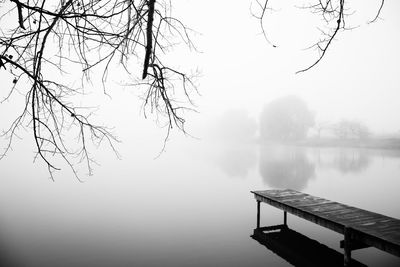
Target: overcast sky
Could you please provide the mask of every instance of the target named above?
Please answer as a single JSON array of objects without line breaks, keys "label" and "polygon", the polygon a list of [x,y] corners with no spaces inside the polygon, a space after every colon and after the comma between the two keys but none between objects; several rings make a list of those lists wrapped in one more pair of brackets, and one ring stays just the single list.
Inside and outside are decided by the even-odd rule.
[{"label": "overcast sky", "polygon": [[264,25],[272,42],[279,47],[274,48],[267,43],[260,34],[259,22],[251,16],[250,7],[251,1],[209,1],[200,1],[188,0],[177,3],[173,11],[192,28],[201,33],[194,38],[201,53],[192,55],[183,53],[183,57],[176,58],[180,64],[199,68],[203,74],[199,82],[202,96],[197,98],[200,111],[205,115],[231,108],[245,108],[256,118],[264,104],[277,97],[289,94],[295,94],[304,98],[316,113],[319,120],[334,122],[343,118],[360,120],[366,123],[377,133],[400,130],[400,104],[400,69],[398,65],[400,61],[400,19],[398,15],[400,4],[396,1],[386,1],[378,22],[371,24],[367,24],[375,15],[381,1],[351,1],[352,7],[356,12],[346,19],[348,27],[358,27],[353,30],[339,34],[326,56],[316,67],[305,73],[295,75],[295,72],[310,65],[318,56],[317,52],[303,49],[314,43],[319,37],[317,27],[324,24],[306,10],[295,8],[296,1],[270,1],[271,6],[275,8],[274,12],[268,13]]},{"label": "overcast sky", "polygon": [[[400,69],[397,64],[400,60],[400,19],[397,13],[400,8],[398,1],[386,1],[379,20],[372,24],[366,23],[376,15],[381,1],[352,1],[349,12],[356,11],[353,15],[346,18],[347,26],[356,28],[350,31],[340,33],[329,49],[324,59],[312,69],[304,73],[295,74],[295,72],[312,64],[318,55],[316,51],[303,49],[314,43],[320,36],[317,28],[323,25],[319,17],[313,15],[307,10],[296,8],[297,1],[269,1],[275,11],[267,13],[264,23],[269,38],[278,48],[273,48],[263,38],[258,20],[251,16],[251,9],[258,12],[252,1],[203,1],[186,0],[173,3],[172,14],[198,33],[191,36],[200,52],[190,51],[179,46],[168,54],[169,61],[182,70],[190,71],[198,69],[202,72],[198,80],[200,96],[193,96],[200,114],[194,114],[203,123],[210,118],[232,108],[246,109],[256,120],[264,104],[280,96],[295,94],[303,98],[315,112],[318,120],[332,122],[342,119],[353,119],[362,121],[369,125],[376,134],[400,130],[400,100]],[[103,113],[111,116],[104,117],[106,125],[114,117],[112,112],[128,106],[132,116],[140,116],[140,103],[135,99],[138,94],[134,88],[114,89],[110,93],[112,100],[107,97],[103,99],[109,109]],[[15,102],[9,101],[7,108],[4,104],[1,112],[15,112]],[[188,126],[196,120],[187,114]],[[111,80],[120,83],[117,72]],[[4,72],[0,77],[3,83],[11,83],[4,79]],[[94,104],[99,102],[97,98],[93,98]],[[94,75],[92,80],[97,81]]]}]

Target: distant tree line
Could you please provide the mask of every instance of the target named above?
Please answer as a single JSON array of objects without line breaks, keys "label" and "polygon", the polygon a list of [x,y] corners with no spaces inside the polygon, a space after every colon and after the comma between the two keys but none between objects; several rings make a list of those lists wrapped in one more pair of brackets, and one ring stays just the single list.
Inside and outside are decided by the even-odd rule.
[{"label": "distant tree line", "polygon": [[335,136],[340,139],[355,139],[364,140],[370,137],[371,133],[369,129],[366,125],[361,122],[353,120],[341,120],[341,121],[337,123],[332,125],[330,128],[334,135]]},{"label": "distant tree line", "polygon": [[285,141],[298,141],[307,138],[310,130],[315,130],[317,139],[325,136],[334,137],[343,140],[347,139],[358,140],[363,140],[367,139],[371,136],[371,132],[367,126],[363,123],[355,120],[342,120],[336,123],[320,122],[316,122],[314,112],[310,110],[307,104],[304,100],[297,96],[292,95],[279,98],[268,103],[264,108],[260,117],[260,136],[261,140]]},{"label": "distant tree line", "polygon": [[[172,12],[172,7],[179,6],[179,1],[131,0],[94,0],[32,1],[11,0],[0,2],[0,71],[11,83],[2,85],[5,96],[0,102],[22,100],[24,104],[17,113],[6,115],[16,117],[0,136],[7,139],[4,151],[0,151],[0,160],[12,149],[12,144],[21,129],[31,130],[35,153],[34,159],[42,159],[52,178],[54,172],[60,169],[59,160],[63,160],[78,178],[76,166],[84,165],[90,175],[95,161],[91,154],[91,147],[97,147],[106,142],[118,156],[114,143],[119,141],[109,128],[95,122],[92,115],[98,107],[90,108],[81,105],[81,99],[86,93],[84,87],[92,83],[92,73],[101,86],[104,94],[108,94],[107,83],[111,69],[117,69],[128,78],[127,86],[142,91],[143,108],[146,118],[151,112],[166,128],[166,141],[172,128],[185,132],[185,113],[196,108],[191,97],[198,95],[196,83],[192,79],[198,75],[181,70],[179,60],[174,63],[168,54],[176,44],[185,44],[190,50],[197,50],[191,39],[192,30]],[[317,27],[322,34],[308,47],[315,50],[318,56],[298,72],[304,72],[317,65],[324,57],[334,41],[343,32],[353,28],[349,19],[359,8],[343,0],[300,2],[295,4],[319,17],[321,24]],[[314,121],[301,102],[294,100],[292,112],[276,111],[284,117],[262,128],[267,137],[288,140],[304,138]],[[263,22],[275,5],[269,0],[255,0],[250,11],[258,21],[265,40],[275,49],[278,45],[270,40]],[[385,0],[377,0],[376,10],[368,23],[378,20]],[[67,75],[66,66],[78,71],[82,75]],[[212,40],[219,43],[225,40]]]}]

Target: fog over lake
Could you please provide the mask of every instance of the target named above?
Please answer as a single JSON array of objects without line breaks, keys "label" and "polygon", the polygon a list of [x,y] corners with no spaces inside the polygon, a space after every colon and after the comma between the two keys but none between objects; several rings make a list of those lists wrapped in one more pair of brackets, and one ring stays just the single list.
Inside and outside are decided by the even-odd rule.
[{"label": "fog over lake", "polygon": [[[238,144],[234,146],[202,141],[184,140],[170,149],[167,154],[154,161],[143,160],[137,153],[133,164],[128,161],[110,162],[112,169],[103,171],[81,184],[67,178],[58,179],[55,183],[30,176],[28,170],[19,169],[9,170],[2,178],[4,184],[1,188],[1,235],[3,255],[15,266],[112,266],[238,266],[249,264],[256,266],[291,266],[287,262],[249,238],[255,226],[255,202],[249,190],[275,188],[290,188],[398,218],[400,214],[398,207],[399,200],[400,154],[384,150],[329,148],[306,148],[277,145]],[[339,251],[339,242],[342,236],[291,215],[287,220],[290,227]],[[354,257],[369,266],[398,266],[398,258],[373,248],[356,251]],[[276,209],[264,206],[262,222],[268,225],[281,223],[282,213]]]},{"label": "fog over lake", "polygon": [[[251,15],[249,1],[204,1],[184,0],[173,4],[173,13],[194,30],[193,40],[199,51],[190,51],[179,46],[169,55],[171,62],[183,69],[200,70],[195,81],[200,94],[193,93],[194,112],[184,112],[186,134],[174,127],[166,140],[167,130],[154,113],[143,114],[143,93],[130,86],[120,86],[126,82],[117,68],[108,70],[107,95],[103,93],[100,74],[94,71],[85,96],[75,96],[82,106],[98,107],[92,117],[95,122],[109,127],[121,142],[115,144],[120,160],[108,146],[90,146],[90,154],[95,160],[93,175],[89,176],[85,166],[77,166],[80,182],[63,160],[55,161],[62,170],[55,172],[53,182],[43,161],[35,156],[36,148],[29,123],[20,128],[9,152],[0,162],[0,265],[25,267],[76,266],[293,266],[290,262],[250,237],[256,227],[256,201],[250,191],[288,188],[400,219],[400,67],[400,16],[400,2],[386,0],[379,20],[369,24],[381,2],[353,1],[351,7],[358,10],[349,22],[354,28],[337,36],[322,61],[309,71],[298,74],[294,73],[314,62],[318,53],[304,49],[320,38],[314,22],[321,21],[295,6],[297,1],[278,2],[275,11],[269,11],[265,26],[276,47],[269,45],[262,36],[258,20]],[[288,223],[290,228],[342,253],[339,243],[344,236],[289,214]],[[368,266],[400,266],[400,258],[374,248],[353,251],[352,257]],[[15,92],[17,96],[0,103],[0,131],[6,130],[18,115],[25,102],[25,90]],[[261,220],[263,225],[281,224],[283,219],[283,211],[263,204]],[[297,115],[298,126],[284,119],[279,106],[275,109],[269,107],[285,98],[296,99],[284,108]],[[13,82],[0,68],[1,100],[8,96],[7,86]],[[0,140],[0,151],[7,147],[7,137]],[[270,121],[283,123],[273,127],[268,126]],[[299,110],[307,110],[300,117]]]}]

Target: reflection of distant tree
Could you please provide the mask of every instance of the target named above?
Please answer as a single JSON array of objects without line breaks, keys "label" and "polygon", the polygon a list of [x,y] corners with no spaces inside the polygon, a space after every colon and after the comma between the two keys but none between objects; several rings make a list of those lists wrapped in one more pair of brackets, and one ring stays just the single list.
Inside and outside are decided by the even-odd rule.
[{"label": "reflection of distant tree", "polygon": [[315,166],[307,157],[303,148],[298,147],[280,146],[272,146],[270,145],[261,147],[260,160],[260,172],[265,183],[272,187],[281,188],[288,188],[301,190],[305,187],[309,179],[315,176]]},{"label": "reflection of distant tree", "polygon": [[365,171],[371,163],[371,157],[375,154],[374,150],[359,149],[335,148],[323,148],[321,149],[317,149],[315,154],[316,158],[315,160],[319,168],[323,169],[332,168],[337,170],[343,174],[350,173],[355,173]]},{"label": "reflection of distant tree", "polygon": [[238,177],[242,178],[246,177],[249,170],[255,165],[256,161],[256,154],[253,146],[238,146],[234,147],[224,147],[218,156],[217,161],[218,166],[222,169],[224,173],[231,177]]},{"label": "reflection of distant tree", "polygon": [[334,160],[334,165],[341,173],[346,174],[344,173],[359,172],[363,171],[369,166],[370,162],[370,158],[366,151],[361,150],[357,149],[359,150],[339,150],[337,156]]}]

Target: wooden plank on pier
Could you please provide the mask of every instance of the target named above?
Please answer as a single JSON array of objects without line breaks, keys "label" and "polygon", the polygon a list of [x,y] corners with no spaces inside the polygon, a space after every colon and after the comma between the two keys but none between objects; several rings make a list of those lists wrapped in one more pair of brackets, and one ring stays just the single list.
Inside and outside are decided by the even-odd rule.
[{"label": "wooden plank on pier", "polygon": [[376,213],[343,204],[289,189],[277,190],[252,191],[257,201],[263,202],[305,219],[344,235],[346,228],[351,230],[351,239],[382,250],[400,257],[400,220]]}]

